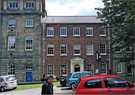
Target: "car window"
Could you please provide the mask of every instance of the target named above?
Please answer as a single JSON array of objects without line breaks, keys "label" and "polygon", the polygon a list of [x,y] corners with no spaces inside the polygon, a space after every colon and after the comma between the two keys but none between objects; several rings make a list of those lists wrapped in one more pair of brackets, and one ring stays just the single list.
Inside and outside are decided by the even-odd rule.
[{"label": "car window", "polygon": [[73,75],[73,78],[80,78],[81,76],[81,74],[79,73],[77,73]]},{"label": "car window", "polygon": [[7,76],[6,81],[12,81],[17,79],[14,77],[8,77]]},{"label": "car window", "polygon": [[3,82],[5,80],[2,78],[0,78],[0,82]]},{"label": "car window", "polygon": [[102,88],[101,80],[99,79],[90,79],[92,80],[87,80],[84,84],[84,88]]},{"label": "car window", "polygon": [[117,78],[104,78],[104,82],[106,86],[106,88],[115,88],[126,87],[130,87],[128,86],[129,84],[127,82],[121,79]]},{"label": "car window", "polygon": [[80,78],[75,82],[74,87],[75,88],[77,88],[78,84],[80,83],[81,79]]},{"label": "car window", "polygon": [[93,75],[90,73],[82,73],[82,77],[89,76]]},{"label": "car window", "polygon": [[66,78],[70,78],[72,74],[71,72],[71,74]]}]

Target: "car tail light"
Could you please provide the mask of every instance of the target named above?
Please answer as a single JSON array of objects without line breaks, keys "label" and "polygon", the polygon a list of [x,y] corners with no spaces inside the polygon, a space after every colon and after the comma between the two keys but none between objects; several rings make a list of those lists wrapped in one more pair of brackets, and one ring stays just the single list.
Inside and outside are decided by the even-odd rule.
[{"label": "car tail light", "polygon": [[69,83],[70,81],[71,80],[66,81]]},{"label": "car tail light", "polygon": [[5,83],[5,87],[6,86],[9,84]]}]

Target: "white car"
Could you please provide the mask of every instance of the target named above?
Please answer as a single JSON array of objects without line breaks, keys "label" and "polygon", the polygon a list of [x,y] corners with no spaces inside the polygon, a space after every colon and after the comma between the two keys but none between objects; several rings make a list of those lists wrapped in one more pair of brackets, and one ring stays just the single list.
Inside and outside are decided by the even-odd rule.
[{"label": "white car", "polygon": [[0,76],[0,89],[2,92],[8,89],[13,89],[17,88],[18,85],[17,80],[14,75],[3,75],[5,76]]}]

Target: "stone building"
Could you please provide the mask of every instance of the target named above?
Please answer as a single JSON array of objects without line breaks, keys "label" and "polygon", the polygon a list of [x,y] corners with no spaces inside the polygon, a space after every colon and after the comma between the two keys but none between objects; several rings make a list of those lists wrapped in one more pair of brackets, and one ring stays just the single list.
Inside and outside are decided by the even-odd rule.
[{"label": "stone building", "polygon": [[45,14],[45,0],[0,0],[0,75],[11,75],[9,74],[15,75],[18,80],[18,82],[37,82],[41,80],[41,18],[44,11]]},{"label": "stone building", "polygon": [[64,76],[68,76],[70,73],[78,71],[89,71],[94,74],[108,74],[113,72],[112,67],[112,59],[111,61],[112,55],[109,54],[109,55],[105,52],[108,48],[107,39],[108,41],[108,33],[107,29],[101,27],[106,25],[98,19],[96,19],[96,16],[47,16],[41,20],[42,26],[42,45],[41,49],[42,53],[41,52],[42,57],[41,66],[41,78],[46,78],[48,75],[53,74],[57,76],[57,77]]}]

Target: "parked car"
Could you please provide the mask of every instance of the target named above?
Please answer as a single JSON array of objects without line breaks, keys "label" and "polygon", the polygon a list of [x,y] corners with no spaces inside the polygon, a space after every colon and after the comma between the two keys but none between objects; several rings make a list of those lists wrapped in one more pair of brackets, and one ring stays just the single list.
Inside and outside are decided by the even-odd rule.
[{"label": "parked car", "polygon": [[84,72],[77,72],[71,73],[68,77],[66,81],[66,86],[71,87],[69,88],[73,88],[73,86],[78,79],[78,78],[88,76],[93,76],[93,74],[87,71],[82,71]]},{"label": "parked car", "polygon": [[67,76],[61,76],[60,79],[60,83],[62,86],[66,86],[66,84]]},{"label": "parked car", "polygon": [[119,77],[115,75],[97,75],[93,76],[91,78],[91,76],[79,78],[76,82],[73,87],[73,95],[81,94],[82,95],[86,94],[93,95],[93,94],[100,95],[98,94],[102,95],[100,94],[104,95],[104,94],[108,95],[112,94],[111,95],[117,94],[118,95],[128,94],[126,95],[131,95],[135,94],[134,91],[135,93],[135,84],[131,82]]},{"label": "parked car", "polygon": [[17,88],[18,85],[17,80],[14,75],[6,75],[4,76],[0,76],[0,89],[2,92],[6,90],[7,89],[12,89],[13,87],[13,89]]}]

